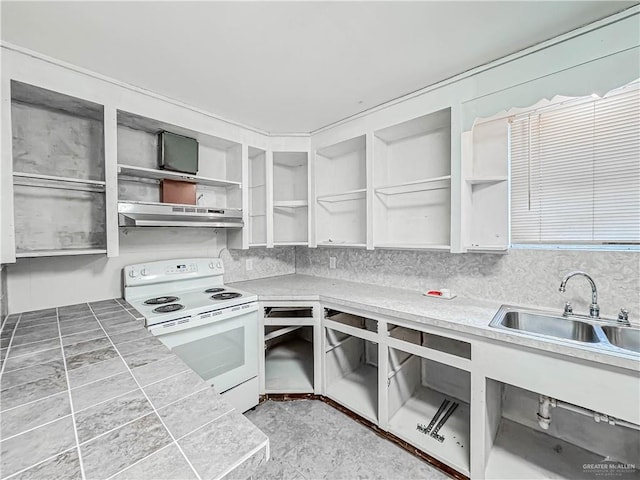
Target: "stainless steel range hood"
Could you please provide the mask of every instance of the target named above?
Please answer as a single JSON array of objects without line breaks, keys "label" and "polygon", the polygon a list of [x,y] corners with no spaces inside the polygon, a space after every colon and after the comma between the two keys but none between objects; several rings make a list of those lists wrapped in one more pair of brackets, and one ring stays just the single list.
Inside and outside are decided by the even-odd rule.
[{"label": "stainless steel range hood", "polygon": [[142,202],[118,202],[119,226],[138,227],[149,227],[172,226],[220,228],[240,228],[244,225],[241,209],[204,207],[193,205],[165,204]]}]

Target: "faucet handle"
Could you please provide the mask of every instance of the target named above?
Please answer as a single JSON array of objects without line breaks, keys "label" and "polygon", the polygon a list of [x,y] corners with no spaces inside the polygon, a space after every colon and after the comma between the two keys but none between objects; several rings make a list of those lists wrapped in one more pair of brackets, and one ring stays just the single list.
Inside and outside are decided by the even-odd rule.
[{"label": "faucet handle", "polygon": [[624,309],[626,308],[621,308],[621,309],[618,315],[618,320],[619,322],[628,323],[628,310]]},{"label": "faucet handle", "polygon": [[563,316],[567,316],[572,314],[573,312],[573,307],[571,303],[571,302],[568,301],[565,303]]}]

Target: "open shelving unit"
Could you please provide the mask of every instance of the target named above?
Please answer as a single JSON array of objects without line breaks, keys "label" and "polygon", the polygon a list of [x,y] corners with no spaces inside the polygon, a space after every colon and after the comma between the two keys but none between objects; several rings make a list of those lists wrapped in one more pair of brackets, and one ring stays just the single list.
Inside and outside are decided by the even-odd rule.
[{"label": "open shelving unit", "polygon": [[104,107],[85,100],[11,80],[11,119],[13,134],[12,141],[15,245],[17,258],[73,255],[107,254],[106,223],[104,132]]},{"label": "open shelving unit", "polygon": [[467,230],[463,240],[465,251],[471,251],[502,253],[507,252],[509,245],[509,123],[505,117],[500,119],[477,122],[470,132],[465,132],[462,137],[463,186],[463,210],[464,224]]},{"label": "open shelving unit", "polygon": [[267,187],[266,164],[266,151],[258,148],[248,147],[248,168],[249,222],[248,228],[249,236],[249,246],[267,246]]},{"label": "open shelving unit", "polygon": [[316,190],[317,244],[327,246],[349,246],[364,247],[366,243],[366,138],[364,135],[320,148],[316,150]]},{"label": "open shelving unit", "polygon": [[446,250],[450,249],[451,213],[451,113],[449,108],[402,123],[374,131],[373,182],[374,203],[373,210],[373,221],[374,247],[391,248],[408,248]]},{"label": "open shelving unit", "polygon": [[[197,205],[213,208],[242,208],[242,145],[239,143],[132,113],[119,110],[117,114],[118,197],[120,201],[140,201],[152,203],[160,203],[160,181],[164,179],[185,181],[197,184]],[[198,175],[193,175],[158,168],[158,141],[157,136],[162,130],[197,139],[198,143]]]},{"label": "open shelving unit", "polygon": [[309,179],[308,152],[273,152],[273,232],[275,246],[296,245],[308,245],[308,187]]},{"label": "open shelving unit", "polygon": [[378,344],[372,340],[377,330],[377,322],[369,319],[335,311],[327,311],[325,318],[325,375],[326,395],[376,424],[378,420]]}]

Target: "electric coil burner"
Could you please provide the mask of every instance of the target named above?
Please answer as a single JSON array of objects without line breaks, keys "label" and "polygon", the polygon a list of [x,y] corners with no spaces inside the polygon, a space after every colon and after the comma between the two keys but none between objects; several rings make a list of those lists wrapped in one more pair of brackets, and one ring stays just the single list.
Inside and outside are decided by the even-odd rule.
[{"label": "electric coil burner", "polygon": [[172,303],[180,299],[178,298],[180,297],[172,296],[162,296],[160,297],[152,298],[145,301],[144,300],[144,304],[149,305],[160,305],[170,303]]},{"label": "electric coil burner", "polygon": [[217,287],[215,288],[210,288],[206,290],[205,289],[205,293],[215,293],[222,292],[226,289]]},{"label": "electric coil burner", "polygon": [[240,297],[242,296],[242,294],[235,292],[222,292],[224,293],[219,293],[209,297],[213,300],[228,300]]},{"label": "electric coil burner", "polygon": [[171,304],[163,305],[154,309],[153,308],[153,312],[158,313],[169,313],[184,309],[184,306],[180,304],[173,303]]}]

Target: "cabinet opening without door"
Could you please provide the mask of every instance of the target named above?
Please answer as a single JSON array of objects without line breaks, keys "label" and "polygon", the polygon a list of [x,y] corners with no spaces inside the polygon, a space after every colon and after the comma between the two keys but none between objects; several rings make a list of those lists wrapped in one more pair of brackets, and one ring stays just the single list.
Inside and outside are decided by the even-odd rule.
[{"label": "cabinet opening without door", "polygon": [[[555,406],[544,407],[539,393],[487,378],[486,391],[487,415],[486,479],[538,478],[585,478],[598,473],[603,474],[608,463],[613,466],[636,465],[635,469],[625,472],[619,469],[615,471],[617,478],[639,478],[637,467],[640,457],[640,436],[637,429],[626,426],[618,419],[610,420],[616,425],[611,425],[605,412],[597,412],[555,399]],[[541,426],[539,413],[551,419],[547,430]],[[589,465],[601,466],[601,470],[587,469]]]},{"label": "cabinet opening without door", "polygon": [[314,359],[313,326],[305,326],[295,325],[293,326],[265,326],[265,389],[267,393],[314,393]]},{"label": "cabinet opening without door", "polygon": [[[454,367],[420,357],[395,348],[389,348],[388,381],[389,431],[409,443],[466,475],[470,473],[470,373]],[[445,399],[449,402],[435,424],[429,424]],[[437,432],[439,422],[444,419],[447,411],[455,403],[459,404]],[[442,442],[433,437],[432,433],[436,433],[444,438]]]},{"label": "cabinet opening without door", "polygon": [[104,111],[102,106],[85,100],[11,80],[11,110],[15,239],[16,257],[26,257],[106,253],[106,216],[104,156]]},{"label": "cabinet opening without door", "polygon": [[308,152],[273,152],[273,225],[274,245],[306,245],[308,241]]},{"label": "cabinet opening without door", "polygon": [[378,343],[373,340],[377,331],[377,321],[332,310],[327,310],[325,317],[325,375],[326,395],[336,401],[344,405],[356,413],[376,423],[378,419]]}]

